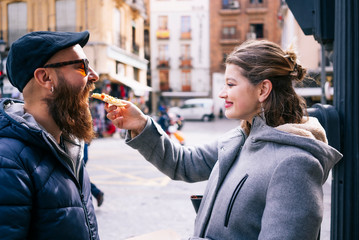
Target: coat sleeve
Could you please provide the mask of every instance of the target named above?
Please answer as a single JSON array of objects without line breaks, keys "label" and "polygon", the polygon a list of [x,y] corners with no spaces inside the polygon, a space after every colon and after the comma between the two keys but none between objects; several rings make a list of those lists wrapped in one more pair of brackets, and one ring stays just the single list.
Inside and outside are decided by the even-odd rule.
[{"label": "coat sleeve", "polygon": [[16,160],[5,157],[3,146],[2,145],[0,156],[0,227],[1,239],[26,239],[29,231],[31,219],[32,199],[32,191],[31,182],[28,174],[22,166]]},{"label": "coat sleeve", "polygon": [[266,196],[266,204],[263,215],[261,231],[258,239],[277,239],[298,240],[302,239],[311,240],[316,240],[318,236],[321,224],[323,212],[323,192],[322,187],[323,169],[318,160],[311,155],[305,154],[296,154],[285,159],[278,164],[270,180]]},{"label": "coat sleeve", "polygon": [[[149,118],[146,126],[142,133],[133,139],[126,138],[126,143],[133,148],[139,151],[144,158],[158,168],[162,172],[174,180],[182,180],[188,182],[194,182],[207,180],[215,163],[218,158],[217,141],[212,142],[212,143],[194,147],[187,147],[173,142],[163,130],[150,118]],[[131,134],[127,134],[128,137]]]}]

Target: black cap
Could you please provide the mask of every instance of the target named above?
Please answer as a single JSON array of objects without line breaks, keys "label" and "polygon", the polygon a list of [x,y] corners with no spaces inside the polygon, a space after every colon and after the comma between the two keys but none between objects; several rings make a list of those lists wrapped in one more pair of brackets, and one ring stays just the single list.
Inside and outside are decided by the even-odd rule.
[{"label": "black cap", "polygon": [[12,85],[16,87],[21,93],[26,85],[34,75],[34,71],[39,67],[43,67],[48,60],[56,53],[61,50],[78,44],[83,48],[89,40],[89,31],[77,32],[60,32],[38,31],[36,32],[31,32],[23,36],[17,40],[11,45],[6,64],[7,75]]}]

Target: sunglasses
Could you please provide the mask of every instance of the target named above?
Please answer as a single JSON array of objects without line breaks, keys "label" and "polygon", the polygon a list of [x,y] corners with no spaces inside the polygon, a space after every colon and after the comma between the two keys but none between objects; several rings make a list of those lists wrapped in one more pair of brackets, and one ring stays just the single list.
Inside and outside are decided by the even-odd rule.
[{"label": "sunglasses", "polygon": [[88,75],[89,69],[89,63],[88,59],[78,59],[80,60],[75,60],[63,62],[54,63],[45,65],[43,68],[58,68],[64,66],[75,64],[82,63],[81,68],[81,73],[84,77]]}]

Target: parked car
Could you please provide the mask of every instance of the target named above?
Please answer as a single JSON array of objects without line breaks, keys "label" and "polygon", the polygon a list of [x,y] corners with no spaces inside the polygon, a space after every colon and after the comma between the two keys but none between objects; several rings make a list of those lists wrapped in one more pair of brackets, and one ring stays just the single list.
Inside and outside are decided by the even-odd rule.
[{"label": "parked car", "polygon": [[179,115],[185,120],[196,120],[209,121],[213,120],[215,116],[214,113],[214,104],[213,99],[207,98],[197,98],[195,99],[189,99],[183,102],[185,103],[180,107],[173,107],[168,110],[170,114],[171,112]]}]

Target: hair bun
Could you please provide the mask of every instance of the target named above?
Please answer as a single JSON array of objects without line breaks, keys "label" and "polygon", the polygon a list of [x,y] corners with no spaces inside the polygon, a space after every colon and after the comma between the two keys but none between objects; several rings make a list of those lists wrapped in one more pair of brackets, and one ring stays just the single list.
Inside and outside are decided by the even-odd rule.
[{"label": "hair bun", "polygon": [[306,74],[306,69],[303,68],[300,64],[296,64],[296,66],[294,70],[296,73],[297,81],[299,81],[299,82],[303,80]]},{"label": "hair bun", "polygon": [[294,81],[301,82],[304,78],[306,73],[306,69],[301,66],[301,65],[297,63],[297,56],[295,52],[290,50],[286,50],[285,53],[284,57],[288,62],[289,65],[292,70],[290,73],[290,74],[293,78]]},{"label": "hair bun", "polygon": [[296,56],[295,52],[291,51],[287,51],[289,50],[285,51],[285,53],[284,57],[290,61],[294,64],[295,64],[297,59],[297,54]]}]

